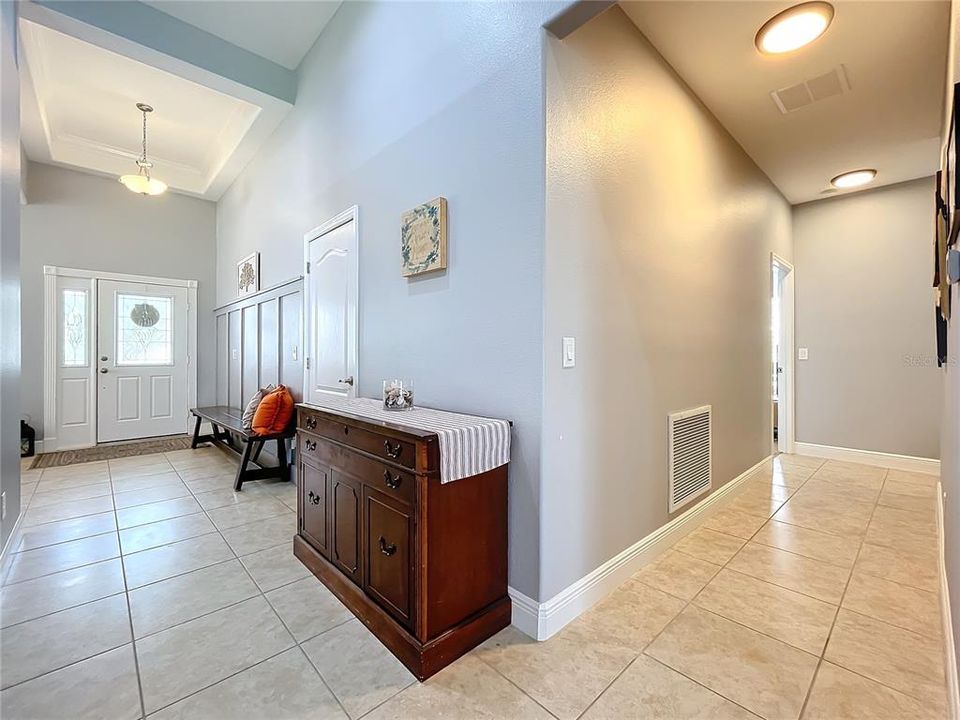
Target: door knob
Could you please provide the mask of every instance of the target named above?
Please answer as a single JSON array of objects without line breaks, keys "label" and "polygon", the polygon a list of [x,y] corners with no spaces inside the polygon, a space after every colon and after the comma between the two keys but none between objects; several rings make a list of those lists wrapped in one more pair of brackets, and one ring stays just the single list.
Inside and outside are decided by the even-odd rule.
[{"label": "door knob", "polygon": [[104,362],[108,360],[108,357],[104,355],[100,357],[100,360]]},{"label": "door knob", "polygon": [[349,377],[342,379],[338,379],[338,383],[346,384],[351,386],[354,384],[354,380],[353,376],[349,376]]},{"label": "door knob", "polygon": [[108,373],[108,369],[106,368],[101,368],[100,371],[101,374],[105,374]]}]

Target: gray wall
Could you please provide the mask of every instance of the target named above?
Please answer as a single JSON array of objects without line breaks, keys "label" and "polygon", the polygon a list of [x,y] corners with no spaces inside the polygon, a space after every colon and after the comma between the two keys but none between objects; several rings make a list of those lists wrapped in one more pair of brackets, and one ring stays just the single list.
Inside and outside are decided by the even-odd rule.
[{"label": "gray wall", "polygon": [[[948,330],[948,359],[943,378],[944,383],[942,404],[943,410],[941,429],[941,482],[943,494],[943,538],[946,569],[953,627],[955,649],[960,649],[960,314],[953,314]],[[960,284],[953,284],[951,288],[951,302],[955,313],[960,310]]]},{"label": "gray wall", "polygon": [[[297,105],[218,204],[218,291],[221,302],[229,300],[238,260],[254,249],[261,250],[262,284],[268,286],[301,274],[304,233],[354,204],[359,205],[360,343],[358,390],[361,396],[377,396],[383,377],[410,377],[416,381],[418,400],[425,405],[508,418],[515,423],[510,477],[510,584],[535,598],[538,572],[539,461],[542,387],[542,287],[544,192],[542,25],[560,6],[540,3],[344,3],[300,66]],[[400,213],[441,194],[449,203],[449,268],[444,272],[411,281],[400,276]]]},{"label": "gray wall", "polygon": [[129,192],[115,180],[31,162],[28,175],[27,204],[22,211],[22,323],[30,331],[23,333],[23,409],[40,436],[43,428],[43,265],[47,265],[198,280],[198,402],[212,405],[215,395],[215,329],[213,311],[215,303],[215,204],[173,193],[148,198]]},{"label": "gray wall", "polygon": [[929,458],[939,458],[942,375],[936,364],[932,277],[932,256],[934,179],[929,178],[801,205],[794,208],[794,239],[796,263],[796,346],[809,348],[809,361],[796,361],[796,441]]},{"label": "gray wall", "polygon": [[6,493],[7,515],[0,523],[0,547],[4,546],[19,515],[20,499],[19,423],[20,417],[20,288],[19,275],[20,249],[20,202],[19,81],[16,61],[17,27],[17,8],[14,2],[0,2],[0,490]]},{"label": "gray wall", "polygon": [[[713,405],[715,489],[765,457],[771,452],[770,383],[770,252],[791,257],[789,204],[617,7],[595,19],[562,41],[550,40],[547,50],[547,203],[544,330],[545,343],[540,597],[548,598],[667,522],[666,414],[704,404]],[[561,369],[561,337],[577,337],[577,368]]]}]

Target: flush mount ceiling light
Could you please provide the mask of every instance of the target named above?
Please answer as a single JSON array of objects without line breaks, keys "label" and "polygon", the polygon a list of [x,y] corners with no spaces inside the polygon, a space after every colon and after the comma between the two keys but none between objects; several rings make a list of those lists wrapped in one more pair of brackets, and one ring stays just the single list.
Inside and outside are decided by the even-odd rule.
[{"label": "flush mount ceiling light", "polygon": [[145,195],[158,195],[166,191],[167,185],[163,182],[150,176],[150,169],[154,166],[147,158],[147,114],[154,111],[152,107],[144,103],[137,103],[136,107],[143,114],[142,155],[136,162],[139,173],[120,176],[119,180],[125,187],[134,192]]},{"label": "flush mount ceiling light", "polygon": [[836,188],[841,189],[846,189],[853,188],[865,185],[873,181],[877,173],[876,169],[861,169],[841,174],[831,179],[831,185]]},{"label": "flush mount ceiling light", "polygon": [[763,54],[778,54],[790,52],[813,42],[827,30],[834,16],[834,8],[830,3],[818,1],[804,3],[788,8],[768,20],[759,30],[755,39],[756,48]]}]

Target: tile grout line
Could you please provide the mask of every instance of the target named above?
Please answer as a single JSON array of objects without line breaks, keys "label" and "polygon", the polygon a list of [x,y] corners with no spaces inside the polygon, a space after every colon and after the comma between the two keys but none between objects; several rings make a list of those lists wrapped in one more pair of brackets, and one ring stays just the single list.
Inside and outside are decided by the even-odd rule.
[{"label": "tile grout line", "polygon": [[[298,578],[275,588],[272,588],[268,591],[264,591],[263,589],[250,575],[240,556],[236,554],[236,552],[230,544],[226,542],[226,540],[220,531],[220,528],[216,526],[217,525],[211,521],[215,529],[215,530],[200,536],[194,536],[194,538],[185,538],[182,540],[175,541],[156,547],[162,547],[175,544],[199,537],[203,537],[207,535],[211,535],[215,532],[220,535],[221,539],[225,542],[232,553],[233,553],[234,557],[227,560],[224,560],[217,563],[212,563],[212,565],[220,564],[222,563],[231,561],[233,559],[237,559],[241,561],[241,565],[247,573],[247,574],[253,582],[258,591],[259,595],[264,597],[273,612],[278,618],[279,621],[284,627],[290,635],[293,640],[295,646],[299,648],[304,655],[306,655],[302,648],[302,644],[308,642],[313,639],[320,636],[329,631],[341,626],[342,625],[351,622],[352,618],[337,625],[327,629],[311,637],[306,639],[302,642],[297,641],[296,639],[290,631],[286,624],[273,607],[269,600],[266,596],[268,592],[273,592],[273,591],[301,581],[306,578]],[[804,712],[814,683],[820,668],[825,659],[824,657],[829,640],[836,622],[837,618],[847,591],[852,580],[852,576],[854,571],[855,566],[859,559],[862,550],[864,546],[869,544],[865,542],[865,535],[861,535],[863,536],[859,536],[859,543],[857,553],[854,559],[854,565],[849,568],[849,572],[840,601],[841,605],[837,605],[837,611],[834,615],[833,621],[831,625],[830,633],[828,634],[828,638],[824,645],[824,649],[822,650],[818,659],[817,666],[815,670],[809,687],[808,687],[806,696],[805,696],[803,708],[801,709],[801,713]],[[658,660],[652,656],[646,654],[646,650],[665,630],[676,618],[680,614],[689,607],[701,593],[703,589],[702,587],[701,590],[696,593],[689,601],[685,601],[685,605],[684,606],[671,621],[667,623],[661,631],[655,635],[653,640],[652,640],[629,662],[627,664],[625,668],[619,672],[609,685],[607,685],[587,707],[587,709],[593,706],[596,702],[616,681],[627,669],[632,666],[641,655],[648,657],[655,662],[662,665],[662,663]],[[248,667],[222,679],[197,691],[175,701],[170,704],[174,704],[196,693],[220,683],[231,677],[255,666],[282,653],[293,648],[291,647],[264,660],[259,661]],[[500,671],[481,658],[478,657],[484,664],[492,669],[500,676],[504,678],[508,682],[519,690],[524,696],[528,697],[535,703],[539,706],[543,707],[536,699],[531,696],[522,688],[500,672]],[[841,667],[845,670],[853,673],[861,677],[863,677],[882,686],[908,697],[912,697],[910,695],[899,690],[896,690],[878,681],[851,670],[840,665],[838,666]],[[307,660],[320,677],[322,682],[327,689],[331,694],[340,706],[342,708],[343,708],[342,704],[336,694],[332,692],[323,677],[319,672],[316,667],[307,655]],[[132,617],[130,608],[129,597],[129,593],[130,591],[126,583],[126,578],[125,569],[123,570],[124,576],[124,585],[126,589],[124,591],[127,596],[128,616],[130,620],[131,626],[131,641],[135,642],[133,638],[132,623]],[[366,711],[364,715],[374,711],[378,707],[388,702],[408,688],[410,687],[410,684],[395,693],[385,700],[370,710]],[[723,565],[720,565],[718,570],[711,579],[707,581],[706,585],[704,587],[710,583],[722,569],[726,568],[729,563],[740,551],[740,549],[729,558],[725,561]],[[745,547],[748,542],[753,542],[757,534],[766,524],[772,520],[772,516],[768,516],[763,525],[754,532],[749,539],[745,540],[743,547]],[[870,522],[872,522],[874,516],[877,510],[881,505],[879,501],[879,497],[874,501],[871,511],[870,518],[868,521],[868,528]],[[714,690],[703,685],[692,678],[688,678],[693,682],[700,686],[705,688],[712,693],[720,696],[721,697],[726,697]],[[261,518],[252,522],[248,523],[244,523],[237,527],[241,527],[244,525],[248,525],[261,522],[265,519],[271,519],[269,518]],[[806,558],[806,556],[801,555],[798,553],[793,553],[787,550],[783,550],[780,548],[775,548],[775,546],[769,546],[787,553],[795,555]],[[799,489],[803,487],[810,478],[807,478],[797,489],[791,493],[791,498]],[[203,568],[197,568],[188,572],[184,573],[179,573],[169,577],[178,577]],[[772,583],[762,578],[753,578],[762,582],[766,582],[772,585],[779,587],[783,587],[776,584],[777,583]],[[117,558],[111,558],[102,560],[87,564],[89,565],[106,562]],[[115,493],[111,495],[111,500],[114,504],[114,508],[113,512],[115,516],[117,511],[116,509],[114,499],[115,501]],[[187,486],[187,488],[193,498],[196,499],[197,492],[196,494],[193,489]],[[170,578],[163,578],[163,579],[149,583],[140,587],[145,587],[155,583],[156,582],[160,582]],[[922,636],[924,635],[921,633],[917,633],[914,631],[907,628],[902,628],[903,630]],[[142,685],[140,689],[141,697],[141,706],[142,710],[146,710],[143,706],[142,689]],[[749,627],[750,626],[742,625],[745,627],[756,632],[760,633],[762,636],[766,634],[761,632]],[[118,648],[111,648],[111,649],[90,657],[95,657]],[[136,670],[138,678],[138,684],[140,684],[140,678],[139,667],[137,666]],[[114,531],[118,536],[118,544],[119,542],[119,534],[120,530],[118,526]],[[181,477],[181,481],[186,485],[176,468],[174,468],[174,472],[176,472],[178,477]],[[207,515],[208,520],[210,519],[206,509],[201,506],[201,510]],[[805,594],[790,588],[783,588],[792,592],[797,592],[800,594]],[[682,551],[676,551],[681,553],[690,557],[696,557]],[[848,536],[836,536],[830,535],[833,537],[842,537],[845,539],[853,539]],[[893,508],[898,510],[902,510],[909,513],[912,511],[901,508]],[[135,664],[138,662],[136,652],[134,647]],[[728,534],[721,531],[711,529],[711,531],[716,532],[723,534]],[[123,558],[122,547],[120,557],[122,565],[123,562]],[[815,558],[807,558],[812,560],[822,562],[826,562]],[[65,572],[76,568],[69,568],[66,570],[56,572]],[[51,573],[44,576],[38,576],[41,577],[47,577],[47,576],[56,574],[58,573]],[[155,548],[149,548],[144,550],[136,552],[146,552],[146,551]],[[671,668],[673,670],[679,674],[688,677],[682,673]],[[85,658],[76,662],[78,663],[91,658]],[[25,581],[19,581],[22,582],[28,582],[29,580],[38,579],[36,578],[31,578]],[[776,638],[771,638],[780,642],[785,642]],[[65,668],[77,663],[70,663],[72,664],[64,666]],[[654,588],[660,592],[665,592],[658,588]],[[36,677],[41,677],[49,673],[45,673]],[[913,698],[921,702],[923,701],[919,698]],[[848,611],[857,614],[863,615],[861,613],[855,613],[855,611]],[[183,624],[190,621],[188,620],[178,624]],[[44,546],[49,547],[61,543],[55,543],[50,546]],[[818,598],[814,598],[821,602],[825,602]],[[785,502],[781,503],[779,507],[782,507]],[[108,533],[99,533],[96,535],[105,534],[110,534]],[[642,583],[648,587],[654,587],[645,584],[647,583]],[[884,474],[884,482],[885,484],[886,474]],[[731,569],[731,572],[738,572],[738,571]],[[741,625],[743,623],[736,623],[736,621],[730,621]],[[280,547],[282,544],[281,545],[273,546],[271,547]],[[549,713],[548,709],[544,708],[545,711]],[[287,504],[280,501],[278,501],[285,505]],[[99,601],[105,598],[98,598]],[[94,602],[97,600],[87,601],[90,602]],[[866,615],[864,617],[870,617],[872,616]],[[249,553],[246,555],[255,554],[253,553]],[[707,612],[711,612],[711,611],[704,609]],[[758,544],[763,544],[758,541],[757,545]],[[719,617],[724,617],[723,615],[719,615]],[[56,670],[48,671],[49,672],[53,672]],[[27,505],[29,508],[29,500]],[[702,560],[700,557],[696,559]],[[209,565],[203,567],[211,567]],[[871,619],[879,620],[875,618],[871,618]],[[900,627],[894,625],[892,627]],[[56,668],[59,670],[64,668]],[[28,680],[22,682],[30,682]],[[157,502],[164,502],[161,500]],[[744,538],[737,538],[742,540]],[[748,575],[748,577],[754,577],[749,575]],[[15,585],[19,583],[12,583]],[[804,651],[801,649],[802,652],[808,652]],[[42,471],[41,473],[41,479],[42,477]],[[797,527],[803,527],[802,525]],[[92,535],[87,537],[93,537]],[[735,535],[730,537],[736,537]],[[81,537],[76,539],[82,539]],[[265,549],[271,549],[270,547]],[[132,555],[137,553],[131,553]],[[744,574],[743,572],[738,574]],[[911,587],[910,585],[905,587]],[[256,595],[252,596],[256,598]],[[82,605],[87,603],[81,603]],[[771,635],[766,637],[772,637]],[[38,480],[37,487],[39,484]],[[915,514],[920,514],[918,513],[912,513]],[[51,521],[54,522],[59,522],[57,521]],[[163,522],[161,521],[155,521],[158,522]],[[260,551],[254,551],[257,552],[262,552]],[[113,597],[111,596],[105,596],[108,597]],[[36,678],[30,678],[33,679],[38,679]],[[816,472],[814,470],[814,475]],[[917,588],[919,590],[923,589]],[[785,643],[788,645],[790,643]],[[18,683],[17,685],[22,684]]]},{"label": "tile grout line", "polygon": [[[864,543],[864,539],[875,514],[877,505],[875,500],[863,534],[860,538],[855,557],[846,582],[825,642],[819,655],[816,667],[802,705],[799,717],[803,718],[812,693],[813,688],[823,663],[844,600],[855,570]],[[880,493],[881,492],[889,470],[885,470],[881,477]]]},{"label": "tile grout line", "polygon": [[[267,593],[252,576],[249,570],[243,562],[240,556],[236,552],[223,535],[220,528],[216,524],[207,514],[207,518],[216,529],[217,532],[223,541],[234,554],[244,571],[260,592],[260,595],[271,611],[288,634],[294,645],[306,659],[308,663],[313,669],[330,695],[348,718],[351,717],[342,703],[339,697],[333,691],[322,674],[310,658],[306,651],[302,648],[302,644],[290,630],[286,623],[276,610],[267,595]],[[303,641],[306,642],[327,632],[351,621],[349,620],[345,621],[345,622],[329,628]],[[297,578],[297,579],[283,585],[271,589],[270,592],[276,590],[304,579],[305,578]],[[188,489],[196,501],[196,494],[193,489],[187,486]],[[214,685],[223,682],[226,678],[224,678],[212,684]],[[207,509],[203,507],[203,512],[207,513]],[[281,543],[281,544],[273,547],[279,547],[286,543]],[[248,555],[254,554],[257,552],[262,552],[262,550],[253,553],[248,553]],[[261,518],[261,520],[266,519],[271,519],[269,518]],[[179,477],[179,471],[176,471]],[[180,481],[183,481],[182,476]],[[243,670],[249,669],[248,667]],[[286,504],[281,502],[281,504]],[[264,548],[268,549],[272,548]]]},{"label": "tile grout line", "polygon": [[[259,596],[264,598],[264,600],[274,613],[276,614],[269,602],[265,597],[261,587],[259,585],[252,577],[233,547],[224,538],[220,529],[209,516],[205,509],[201,507],[200,513],[191,513],[194,514],[198,514],[202,513],[207,520],[214,529],[214,530],[209,533],[205,533],[204,535],[217,533],[234,557],[224,561],[225,562],[232,562],[233,560],[237,560],[244,572],[251,581],[259,594]],[[235,603],[217,609],[205,614],[182,622],[159,631],[152,634],[155,635],[170,629],[187,623],[197,619],[200,617],[204,617],[224,609],[235,606],[241,603],[257,597],[257,594],[244,599]],[[190,493],[190,497],[196,502],[195,495],[190,487],[184,482],[183,478],[180,474],[180,469],[176,468],[170,461],[166,453],[162,453],[165,460],[172,467],[174,472]],[[142,717],[148,717],[145,709],[145,705],[143,701],[142,686],[142,678],[140,674],[139,663],[136,668],[137,672],[138,684],[141,688]],[[180,698],[162,707],[167,707],[176,703],[196,693],[206,689],[222,681],[227,678],[221,678],[221,680],[206,686],[186,696]],[[161,707],[154,710],[151,714],[164,708]],[[123,554],[123,549],[121,545],[121,557]],[[129,592],[128,594],[128,607],[129,605]],[[291,640],[295,641],[291,634]],[[273,657],[281,653],[276,653]],[[288,648],[281,652],[285,652]],[[152,547],[147,549],[153,549]],[[183,574],[189,574],[188,572]],[[132,623],[132,617],[131,619],[131,625]],[[289,635],[289,630],[287,630],[287,631]],[[244,668],[245,670],[250,668]],[[242,672],[243,670],[237,671]],[[197,503],[198,507],[199,503]]]},{"label": "tile grout line", "polygon": [[[577,717],[581,717],[609,690],[619,677],[623,675],[636,661],[641,656],[647,657],[661,665],[682,676],[711,693],[720,697],[752,714],[756,714],[714,689],[707,686],[677,669],[665,664],[653,656],[646,653],[649,648],[685,610],[691,606],[702,591],[703,587],[689,599],[680,598],[661,589],[648,584],[638,577],[637,581],[647,587],[658,591],[685,603],[675,615],[662,627],[627,665],[624,669],[619,672],[613,679],[588,705]],[[744,544],[722,564],[711,563],[719,568],[704,585],[704,588],[708,584],[727,566],[734,556],[740,552],[760,530],[769,520],[768,519],[752,534],[750,538],[745,540]],[[709,528],[706,529],[743,540],[738,536],[731,535],[722,531]],[[692,533],[706,526],[702,523],[690,532]],[[673,550],[673,545],[660,556],[662,557],[672,550]],[[805,479],[797,488],[798,491],[806,481]],[[790,497],[797,491],[793,490]],[[736,496],[739,497],[739,491]],[[732,501],[737,498],[731,498]],[[748,515],[751,513],[743,513]],[[695,559],[702,560],[700,558]]]},{"label": "tile grout line", "polygon": [[160,712],[209,689],[246,671],[276,658],[285,653],[295,649],[299,649],[298,645],[293,645],[258,661],[219,680],[189,693],[186,695],[153,710],[148,715],[144,715],[143,718],[148,718]]},{"label": "tile grout line", "polygon": [[526,690],[519,685],[489,662],[479,655],[475,655],[476,659],[482,663],[514,687],[538,706],[542,708],[549,715],[554,718],[558,718],[556,714],[552,712]]},{"label": "tile grout line", "polygon": [[44,672],[40,674],[17,682],[3,688],[1,693],[45,677],[49,675],[78,665],[89,660],[96,658],[125,647],[130,644],[126,642],[119,645],[103,650],[97,652],[89,656],[65,664]]},{"label": "tile grout line", "polygon": [[[695,679],[687,675],[680,670],[671,666],[665,664],[654,656],[646,652],[677,618],[691,606],[702,591],[716,576],[721,571],[726,568],[729,563],[752,539],[769,520],[768,518],[745,542],[743,546],[734,553],[722,564],[710,563],[718,568],[716,572],[711,577],[698,592],[688,599],[678,597],[661,589],[648,584],[638,577],[637,581],[647,587],[658,591],[676,599],[680,600],[685,603],[680,609],[643,647],[639,652],[604,688],[588,705],[577,717],[581,717],[609,690],[616,681],[641,655],[645,656],[679,674],[711,693],[720,697],[752,714],[756,714],[746,708],[739,703],[714,689],[707,686]],[[672,545],[655,561],[651,565],[658,561],[673,549]],[[729,619],[705,609],[694,606],[699,609],[727,620]],[[705,526],[702,524],[690,532],[691,533]],[[734,621],[730,621],[743,627],[748,627]],[[806,479],[797,489],[806,483]],[[723,534],[728,534],[718,530],[714,530]],[[755,632],[760,632],[750,628],[746,628]],[[742,540],[739,536],[731,536],[732,537],[737,537]],[[740,493],[736,493],[738,498]],[[731,498],[732,501],[737,498]],[[711,527],[706,529],[712,530]],[[789,645],[787,642],[783,644]]]},{"label": "tile grout line", "polygon": [[[647,652],[649,649],[656,641],[676,620],[676,619],[692,605],[702,592],[705,587],[714,579],[719,572],[726,568],[736,555],[738,555],[747,544],[752,541],[752,540],[769,521],[769,519],[755,531],[753,533],[749,539],[747,539],[743,546],[734,553],[721,565],[717,571],[697,593],[687,601],[683,608],[667,623],[664,626],[650,641],[643,649],[641,653],[667,667],[700,686],[705,688],[712,693],[719,696],[751,713],[759,716],[759,715],[741,705],[737,702],[715,689],[709,687],[682,672],[682,671],[667,664]],[[710,614],[746,628],[754,632],[756,632],[769,638],[770,636],[766,635],[755,629],[732,620],[724,616],[706,609],[695,606],[699,609]],[[800,490],[813,475],[816,471],[815,469],[809,477],[808,477],[799,485],[794,493]],[[795,647],[791,645],[775,638],[770,638],[790,647]],[[598,698],[610,688],[609,684],[600,695]],[[804,652],[812,657],[816,657],[805,651],[798,649],[800,652]],[[811,687],[816,673],[811,678]],[[821,463],[817,468],[818,469],[825,463]],[[646,585],[642,580],[638,581]],[[700,525],[697,529],[704,526]],[[664,592],[662,589],[660,592]]]},{"label": "tile grout line", "polygon": [[[88,567],[92,565],[119,559],[121,563],[121,571],[124,583],[124,590],[103,597],[77,604],[68,608],[64,608],[30,619],[32,620],[36,620],[67,610],[82,606],[93,602],[97,602],[111,597],[115,597],[121,594],[125,596],[128,612],[128,621],[130,629],[130,636],[131,640],[130,642],[134,656],[135,671],[137,676],[138,686],[138,690],[140,695],[141,709],[142,715],[140,716],[144,718],[145,708],[143,700],[142,685],[139,668],[139,659],[136,650],[136,638],[133,630],[132,613],[130,606],[129,593],[130,591],[127,585],[125,567],[123,561],[122,545],[119,536],[120,531],[119,524],[116,520],[116,509],[114,501],[114,495],[112,491],[110,495],[111,500],[111,504],[113,507],[113,511],[104,511],[104,512],[95,514],[106,514],[110,512],[114,515],[115,525],[115,530],[103,533],[99,533],[86,537],[95,537],[112,534],[117,534],[117,544],[120,554],[111,558],[107,558],[90,563],[86,563],[82,565],[73,568],[69,568],[37,577],[38,578],[30,578],[21,582],[28,582],[31,580],[39,579],[44,577],[48,577],[63,572],[68,572],[71,570],[78,569],[84,567]],[[104,654],[125,646],[127,643],[116,647],[110,648],[101,652],[88,656],[67,664],[47,671],[36,676],[22,681],[9,687],[12,687],[41,678],[49,674],[80,663],[90,659]],[[264,599],[274,612],[276,614],[265,595],[265,593],[260,586],[252,577],[249,578],[256,588],[259,595],[264,597]],[[234,555],[234,557],[222,562],[228,562],[233,559],[240,560],[241,568],[242,566],[246,572],[246,569],[242,562],[233,549],[221,535],[221,537],[228,548]],[[292,583],[304,579],[299,577],[298,579],[271,589],[271,590],[278,589]],[[112,481],[110,473],[109,464],[107,468],[108,478],[107,482],[108,482],[112,485]],[[162,547],[168,545],[176,544],[176,542],[183,542],[181,541],[173,541],[175,542],[165,544],[157,547]],[[184,624],[191,620],[187,620],[170,627]],[[64,544],[62,543],[55,543],[46,547],[52,547],[59,544]],[[149,637],[158,633],[152,633],[143,637]],[[217,610],[207,613],[199,617],[211,614]],[[211,523],[215,529],[215,531],[218,531],[215,524]],[[291,638],[296,645],[296,642],[291,633]],[[74,538],[76,540],[87,539],[85,538]],[[184,575],[189,573],[181,573],[176,576]],[[260,522],[263,519],[252,521],[253,522]],[[250,598],[246,598],[245,601],[257,596],[255,595]],[[210,533],[205,533],[211,535],[215,532],[211,531]],[[232,603],[229,607],[239,603]],[[15,585],[20,583],[12,583],[11,586]],[[65,520],[75,519],[73,518],[67,518]],[[192,538],[186,538],[184,540],[194,539]],[[74,540],[64,541],[65,542],[71,542]],[[278,545],[270,547],[278,547],[281,545]],[[186,516],[177,516],[181,518]],[[170,520],[175,518],[166,518]],[[161,520],[154,522],[163,522]],[[60,521],[51,521],[55,523]],[[142,526],[134,526],[138,528]],[[145,550],[136,552],[144,552]],[[129,553],[132,555],[137,553]],[[249,572],[247,572],[248,578],[249,576]],[[151,522],[146,524],[152,524]],[[250,524],[249,522],[244,524]],[[194,537],[200,537],[199,535]],[[153,547],[148,549],[154,549]],[[213,564],[219,564],[218,562]],[[210,567],[209,565],[204,567]],[[202,567],[197,569],[203,569]],[[162,580],[155,582],[161,582]],[[148,583],[149,585],[154,583]],[[225,609],[224,607],[219,609]],[[29,620],[23,622],[29,622]],[[16,624],[22,624],[21,622]],[[161,633],[162,631],[156,631]],[[282,620],[280,620],[281,624]]]},{"label": "tile grout line", "polygon": [[[828,646],[840,610],[844,608],[848,612],[854,612],[854,613],[891,626],[892,627],[900,627],[889,623],[885,623],[885,621],[847,609],[842,607],[842,603],[845,597],[847,589],[851,580],[864,545],[874,545],[866,542],[866,535],[875,513],[878,507],[882,507],[879,503],[880,494],[882,494],[882,490],[886,483],[889,472],[889,468],[883,468],[883,472],[880,477],[882,479],[880,491],[872,504],[870,518],[868,519],[864,533],[856,536],[859,540],[857,551],[854,561],[849,570],[849,574],[840,600],[840,604],[836,605],[837,609],[826,641],[823,650],[820,654],[818,661],[817,668],[814,674],[813,679],[807,693],[807,697],[804,702],[805,707],[820,667],[825,659],[826,650]],[[891,687],[885,683],[861,674],[842,665],[831,661],[827,661],[846,671],[851,672],[859,676],[869,680],[889,690],[911,698],[920,702],[924,702],[924,700],[904,692]],[[817,472],[825,466],[828,461],[824,461],[808,480],[812,478]],[[921,637],[928,637],[920,633],[904,628],[900,628]],[[843,537],[847,539],[853,539],[853,536],[833,536],[836,537]],[[807,481],[800,486],[805,485]],[[803,711],[801,709],[801,718]],[[808,530],[811,528],[803,528]],[[795,526],[798,527],[805,527],[803,526]]]},{"label": "tile grout line", "polygon": [[[2,587],[11,586],[52,576],[58,574],[118,559],[123,555],[130,556],[164,547],[168,547],[180,543],[211,535],[218,534],[223,537],[218,528],[213,524],[214,529],[200,534],[178,540],[175,540],[146,548],[129,553],[122,553],[122,545],[119,545],[120,553],[114,556],[100,559],[47,573],[11,583],[4,583]],[[129,528],[115,528],[115,529],[62,541],[20,551],[10,554],[12,555],[50,548],[95,537],[99,537],[107,535],[116,534],[120,531],[144,527],[150,525],[200,514],[200,512],[195,512],[154,521],[140,525],[132,526]],[[231,530],[279,517],[283,517],[284,513],[283,514],[255,520],[228,528],[224,528]],[[101,513],[96,513],[97,515],[116,514],[112,511],[105,511]],[[52,521],[55,522],[64,522],[75,519],[80,519],[79,518],[68,518],[62,521]],[[264,548],[263,550],[275,548],[283,543]],[[224,541],[233,553],[233,549],[224,538]],[[181,575],[192,571],[186,571],[186,573],[178,573],[175,575]],[[147,584],[152,584],[159,581],[153,581]],[[241,556],[235,555],[236,558],[247,556]],[[290,513],[296,511],[289,509]],[[219,563],[210,563],[214,565]],[[89,516],[80,516],[83,517],[91,517]],[[41,527],[39,526],[30,526],[33,527]],[[246,553],[248,555],[254,553]],[[202,567],[210,567],[208,565]]]},{"label": "tile grout line", "polygon": [[[903,690],[892,687],[884,682],[867,675],[860,671],[847,667],[836,660],[829,660],[823,657],[823,662],[827,663],[882,687],[885,689],[908,698],[922,704],[927,702],[929,698],[922,698]],[[862,613],[844,608],[848,613],[877,622],[881,624],[889,624],[882,621]],[[897,628],[905,631],[923,638],[930,639],[913,631]]]},{"label": "tile grout line", "polygon": [[142,718],[146,716],[144,696],[139,664],[139,656],[137,651],[135,634],[132,617],[132,611],[121,544],[119,522],[113,490],[113,481],[110,467],[108,462],[107,468],[108,476],[111,487],[111,502],[114,507],[117,547],[120,554],[121,571],[124,587],[124,597],[126,605],[135,673],[137,680],[138,693]]}]

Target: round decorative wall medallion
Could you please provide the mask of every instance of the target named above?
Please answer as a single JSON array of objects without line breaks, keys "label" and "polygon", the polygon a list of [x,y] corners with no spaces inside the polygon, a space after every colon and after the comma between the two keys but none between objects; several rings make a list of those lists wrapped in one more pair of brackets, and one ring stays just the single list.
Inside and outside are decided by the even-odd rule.
[{"label": "round decorative wall medallion", "polygon": [[130,314],[131,320],[137,325],[141,327],[152,327],[156,325],[160,318],[160,314],[156,307],[147,303],[141,303],[134,306]]}]

